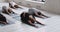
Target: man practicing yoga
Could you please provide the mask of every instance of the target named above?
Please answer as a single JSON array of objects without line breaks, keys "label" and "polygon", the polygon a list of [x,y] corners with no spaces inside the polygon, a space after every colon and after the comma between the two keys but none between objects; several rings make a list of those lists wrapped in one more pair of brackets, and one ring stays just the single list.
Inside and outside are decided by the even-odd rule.
[{"label": "man practicing yoga", "polygon": [[4,24],[4,25],[8,24],[5,17],[1,14],[0,15],[0,24]]},{"label": "man practicing yoga", "polygon": [[21,19],[22,23],[29,24],[27,25],[33,26],[37,28],[39,27],[35,25],[35,21],[37,24],[43,25],[45,25],[41,23],[36,20],[33,16],[26,12],[24,12],[20,15],[21,17]]},{"label": "man practicing yoga", "polygon": [[17,8],[21,8],[20,5],[16,4],[14,1],[10,1],[12,2],[9,2],[9,7],[11,8],[15,8],[13,9]]}]

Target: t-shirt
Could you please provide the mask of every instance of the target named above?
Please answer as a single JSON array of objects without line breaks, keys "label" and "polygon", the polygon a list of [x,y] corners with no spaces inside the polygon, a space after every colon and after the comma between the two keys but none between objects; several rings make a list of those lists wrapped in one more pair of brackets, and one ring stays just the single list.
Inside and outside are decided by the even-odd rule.
[{"label": "t-shirt", "polygon": [[30,8],[28,12],[30,13],[28,14],[34,14],[36,12],[40,12],[40,11],[34,8]]}]

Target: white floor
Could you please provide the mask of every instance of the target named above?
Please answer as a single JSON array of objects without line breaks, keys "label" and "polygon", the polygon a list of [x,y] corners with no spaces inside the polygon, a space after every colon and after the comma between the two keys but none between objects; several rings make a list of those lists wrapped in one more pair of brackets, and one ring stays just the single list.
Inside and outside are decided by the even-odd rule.
[{"label": "white floor", "polygon": [[[25,24],[23,24],[19,21],[15,19],[8,17],[9,20],[9,18],[14,20],[10,20],[16,23],[9,25],[8,25],[1,27],[0,28],[0,32],[60,32],[60,24],[59,26],[60,22],[60,15],[55,15],[50,13],[46,13],[46,11],[44,14],[48,15],[50,18],[43,19],[37,18],[38,22],[39,20],[40,22],[45,24],[46,26],[37,25],[39,26],[39,28],[35,28],[27,25]],[[7,15],[6,14],[6,16],[7,16]]]}]

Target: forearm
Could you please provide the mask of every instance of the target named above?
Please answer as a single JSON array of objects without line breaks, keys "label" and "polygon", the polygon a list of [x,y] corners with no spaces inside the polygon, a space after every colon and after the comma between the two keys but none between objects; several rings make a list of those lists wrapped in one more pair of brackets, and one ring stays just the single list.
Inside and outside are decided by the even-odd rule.
[{"label": "forearm", "polygon": [[36,12],[35,15],[41,18],[43,18],[42,15],[38,15]]},{"label": "forearm", "polygon": [[30,25],[35,27],[37,28],[39,27],[35,25],[30,21],[29,20]]},{"label": "forearm", "polygon": [[5,11],[9,14],[11,14],[7,11],[9,10]]},{"label": "forearm", "polygon": [[37,20],[32,17],[29,18],[32,19],[34,21],[35,21]]},{"label": "forearm", "polygon": [[35,15],[41,18],[44,18],[40,15],[37,14]]},{"label": "forearm", "polygon": [[28,21],[30,25],[35,26],[30,20]]}]

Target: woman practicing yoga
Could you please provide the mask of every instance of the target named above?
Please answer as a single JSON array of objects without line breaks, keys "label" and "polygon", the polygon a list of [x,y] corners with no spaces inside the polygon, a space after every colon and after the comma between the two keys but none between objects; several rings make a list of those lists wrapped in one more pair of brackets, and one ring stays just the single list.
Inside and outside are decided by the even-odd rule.
[{"label": "woman practicing yoga", "polygon": [[8,14],[9,16],[10,13],[14,13],[10,7],[8,8],[5,6],[3,6],[2,9],[2,13]]},{"label": "woman practicing yoga", "polygon": [[11,8],[15,8],[13,9],[18,8],[22,8],[18,5],[13,1],[12,0],[9,4],[10,9]]},{"label": "woman practicing yoga", "polygon": [[24,12],[20,15],[21,17],[21,19],[22,23],[29,24],[27,25],[33,26],[37,28],[39,27],[34,24],[35,22],[41,25],[45,25],[41,23],[36,20],[33,16],[26,12]]},{"label": "woman practicing yoga", "polygon": [[0,24],[4,24],[4,25],[8,24],[5,17],[1,14],[0,15]]}]

